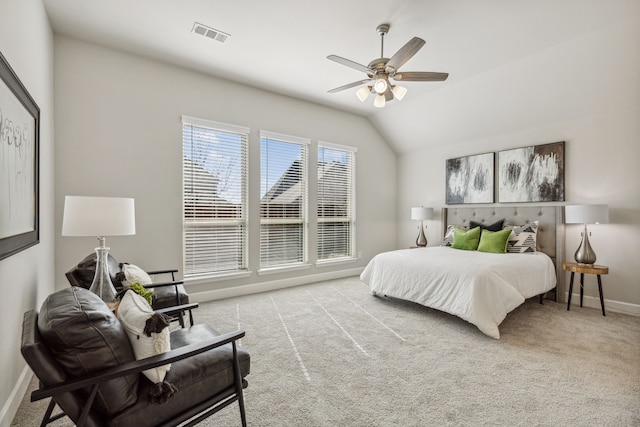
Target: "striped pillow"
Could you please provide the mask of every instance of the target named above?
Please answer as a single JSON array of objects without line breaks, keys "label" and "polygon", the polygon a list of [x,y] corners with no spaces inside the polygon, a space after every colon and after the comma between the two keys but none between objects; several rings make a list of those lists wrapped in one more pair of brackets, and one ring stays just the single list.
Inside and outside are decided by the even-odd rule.
[{"label": "striped pillow", "polygon": [[537,240],[538,221],[518,226],[509,225],[504,227],[506,229],[511,229],[512,231],[509,237],[507,248],[507,253],[535,253],[537,246]]}]

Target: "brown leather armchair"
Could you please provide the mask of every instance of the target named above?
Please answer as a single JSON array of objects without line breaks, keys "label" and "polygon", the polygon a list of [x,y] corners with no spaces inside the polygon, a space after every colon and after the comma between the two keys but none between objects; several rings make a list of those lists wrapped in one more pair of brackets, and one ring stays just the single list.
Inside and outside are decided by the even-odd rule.
[{"label": "brown leather armchair", "polygon": [[[184,327],[184,315],[188,313],[190,320],[190,324],[193,325],[193,318],[192,309],[198,307],[198,303],[190,303],[189,296],[184,287],[183,281],[175,281],[175,274],[179,270],[171,269],[164,270],[148,271],[146,273],[155,278],[164,275],[171,275],[171,281],[148,284],[144,284],[145,288],[151,288],[154,292],[152,306],[154,310],[165,309],[173,306],[173,310],[165,310],[171,319],[179,322],[182,327]],[[86,257],[76,265],[69,270],[65,274],[71,285],[89,289],[95,276],[96,262],[96,254],[92,253]],[[107,262],[110,278],[117,292],[123,291],[122,279],[121,264],[109,253]]]},{"label": "brown leather armchair", "polygon": [[[246,351],[236,345],[236,341],[245,335],[244,330],[220,335],[208,326],[202,324],[175,330],[170,333],[171,350],[165,353],[136,361],[130,342],[119,319],[98,296],[83,288],[71,287],[49,295],[39,312],[32,310],[25,313],[23,323],[21,353],[40,382],[40,388],[32,393],[31,401],[52,397],[41,426],[66,415],[78,426],[102,427],[107,426],[157,426],[194,425],[232,403],[238,402],[242,425],[246,425],[243,390],[247,385],[245,378],[250,373],[250,356]],[[174,395],[162,403],[154,403],[149,396],[150,389],[155,385],[140,372],[172,363],[164,381],[169,382],[177,389]],[[62,409],[63,415],[50,417],[56,404]]]}]

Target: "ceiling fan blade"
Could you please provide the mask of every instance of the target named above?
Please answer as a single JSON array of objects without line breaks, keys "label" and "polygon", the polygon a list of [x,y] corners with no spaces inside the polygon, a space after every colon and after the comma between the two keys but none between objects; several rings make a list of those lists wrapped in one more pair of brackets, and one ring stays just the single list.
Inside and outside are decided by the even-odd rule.
[{"label": "ceiling fan blade", "polygon": [[447,79],[449,73],[433,72],[397,72],[391,77],[395,80],[400,81],[443,81]]},{"label": "ceiling fan blade", "polygon": [[371,69],[363,65],[339,56],[335,55],[330,55],[326,57],[328,59],[357,70],[360,71],[367,73],[371,73],[372,71]]},{"label": "ceiling fan blade", "polygon": [[386,65],[386,72],[391,73],[397,70],[417,53],[422,47],[426,43],[422,38],[414,37],[395,53],[389,60]]},{"label": "ceiling fan blade", "polygon": [[365,80],[358,81],[338,87],[328,91],[328,93],[334,93],[347,89],[369,83],[373,80],[370,79],[363,79]]}]

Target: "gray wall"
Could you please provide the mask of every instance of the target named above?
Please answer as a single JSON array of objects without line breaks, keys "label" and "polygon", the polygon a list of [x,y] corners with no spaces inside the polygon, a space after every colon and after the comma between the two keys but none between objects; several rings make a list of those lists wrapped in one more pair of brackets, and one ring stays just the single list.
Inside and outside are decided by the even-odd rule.
[{"label": "gray wall", "polygon": [[[396,240],[396,156],[367,120],[361,117],[207,76],[163,63],[119,52],[67,37],[55,36],[56,140],[56,288],[68,286],[64,272],[93,250],[95,238],[60,237],[64,195],[128,196],[136,199],[136,235],[106,239],[112,254],[120,261],[129,261],[149,270],[171,266],[182,269],[182,139],[180,116],[184,115],[250,127],[249,161],[250,199],[249,230],[250,240],[249,257],[250,277],[214,281],[202,280],[188,286],[190,293],[199,301],[303,283],[331,277],[357,274],[370,258],[378,252],[394,249]],[[258,276],[259,256],[259,220],[257,207],[259,182],[259,133],[260,129],[310,138],[314,148],[319,140],[357,147],[356,180],[357,202],[357,248],[360,258],[358,262]],[[311,174],[310,189],[314,188],[315,174]]]},{"label": "gray wall", "polygon": [[28,384],[31,374],[20,354],[19,348],[22,316],[25,311],[40,306],[45,297],[54,290],[54,235],[53,212],[54,201],[53,136],[53,37],[41,0],[2,0],[0,7],[0,50],[41,110],[40,137],[40,244],[0,261],[0,284],[2,291],[0,302],[0,418],[0,426],[9,426]]}]

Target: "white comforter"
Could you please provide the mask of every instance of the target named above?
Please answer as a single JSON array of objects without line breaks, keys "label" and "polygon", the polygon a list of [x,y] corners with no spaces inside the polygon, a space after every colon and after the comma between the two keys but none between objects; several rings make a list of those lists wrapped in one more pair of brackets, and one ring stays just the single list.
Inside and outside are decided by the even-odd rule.
[{"label": "white comforter", "polygon": [[429,247],[381,253],[373,258],[362,273],[360,279],[370,286],[371,292],[411,301],[455,315],[475,325],[488,336],[499,339],[500,335],[498,327],[508,313],[520,305],[528,298],[547,292],[556,286],[556,276],[553,262],[546,254],[539,252],[527,254],[496,254],[453,249],[449,247]]}]

